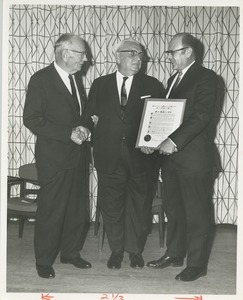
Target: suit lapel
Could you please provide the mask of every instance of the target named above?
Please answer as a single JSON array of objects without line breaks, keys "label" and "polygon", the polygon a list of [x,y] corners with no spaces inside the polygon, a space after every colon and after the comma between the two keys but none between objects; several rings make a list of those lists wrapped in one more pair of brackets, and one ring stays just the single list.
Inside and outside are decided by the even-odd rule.
[{"label": "suit lapel", "polygon": [[116,76],[116,72],[112,74],[107,82],[106,90],[107,89],[108,100],[111,101],[111,106],[115,107],[115,109],[121,116],[121,111],[120,102],[119,93],[117,85]]},{"label": "suit lapel", "polygon": [[77,113],[77,112],[72,96],[70,92],[59,75],[57,71],[54,66],[54,64],[50,64],[52,65],[50,66],[53,78],[53,82],[56,88],[56,89],[60,91],[60,95],[61,93],[69,106],[70,105],[75,113]]},{"label": "suit lapel", "polygon": [[76,72],[75,77],[75,78],[77,85],[79,94],[82,108],[82,111],[84,111],[85,107],[85,97],[83,84],[81,79],[79,75]]},{"label": "suit lapel", "polygon": [[[115,107],[115,109],[119,114],[121,117],[121,110],[119,92],[117,87],[116,74],[117,73],[113,73],[107,81],[106,84],[107,84],[106,88],[109,101],[111,101],[110,105],[114,107]],[[137,104],[135,99],[140,99],[140,96],[143,91],[143,82],[139,76],[139,74],[134,76],[129,95],[127,104],[126,111],[129,111],[130,107]]]},{"label": "suit lapel", "polygon": [[[168,79],[167,87],[165,92],[166,96],[167,94],[174,79],[177,73],[173,75]],[[170,98],[170,95],[169,96]]]},{"label": "suit lapel", "polygon": [[187,71],[186,73],[181,80],[181,81],[178,85],[177,90],[176,88],[176,93],[178,93],[193,82],[195,80],[196,80],[198,72],[195,70],[199,67],[198,66],[195,62]]},{"label": "suit lapel", "polygon": [[51,70],[53,78],[53,82],[57,89],[61,91],[61,93],[66,97],[64,98],[72,97],[72,96],[64,83],[58,73],[54,66],[54,64],[51,65]]},{"label": "suit lapel", "polygon": [[141,77],[139,80],[139,75],[134,75],[133,80],[130,91],[128,99],[128,106],[132,105],[133,100],[136,99],[140,98],[140,95],[143,91],[143,85]]},{"label": "suit lapel", "polygon": [[[195,80],[197,76],[198,72],[196,71],[199,66],[195,63],[187,70],[187,71],[185,75],[183,77],[174,91],[169,96],[169,98],[176,98],[177,94],[178,96],[182,90],[183,90]],[[167,94],[170,87],[177,73],[176,72],[168,81],[168,86],[166,90],[166,94]]]}]

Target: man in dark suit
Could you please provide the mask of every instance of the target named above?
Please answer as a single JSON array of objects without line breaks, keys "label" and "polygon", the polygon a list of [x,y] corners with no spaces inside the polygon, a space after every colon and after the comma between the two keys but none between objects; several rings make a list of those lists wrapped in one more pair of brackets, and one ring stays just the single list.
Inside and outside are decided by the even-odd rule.
[{"label": "man in dark suit", "polygon": [[147,155],[135,147],[144,104],[146,97],[162,97],[163,93],[162,85],[155,78],[139,73],[142,63],[143,52],[140,44],[133,39],[126,39],[120,43],[115,52],[117,67],[117,72],[98,78],[93,82],[89,95],[89,103],[87,111],[88,121],[92,117],[96,124],[93,137],[94,155],[94,160],[98,176],[98,200],[104,222],[110,248],[112,252],[107,264],[109,269],[119,269],[124,256],[124,251],[129,252],[131,267],[141,269],[144,265],[142,254],[150,227],[151,217],[152,189],[154,168],[156,160],[154,155]]},{"label": "man in dark suit", "polygon": [[191,281],[207,274],[207,244],[210,226],[210,207],[211,175],[213,163],[213,141],[211,131],[214,118],[214,110],[216,99],[217,80],[214,72],[201,66],[198,62],[197,40],[189,34],[183,33],[174,36],[169,45],[168,56],[177,73],[168,80],[168,87],[166,92],[167,98],[186,99],[186,105],[183,123],[171,135],[159,145],[158,149],[162,157],[161,170],[164,187],[165,211],[168,219],[167,228],[167,249],[164,256],[157,260],[146,263],[148,267],[157,268],[164,268],[170,266],[183,266],[183,258],[187,255],[187,266],[181,273],[176,276],[176,280]]},{"label": "man in dark suit", "polygon": [[39,182],[40,182],[40,192],[37,198],[37,213],[36,217],[34,241],[37,273],[41,278],[55,278],[55,273],[52,266],[60,250],[62,263],[69,263],[78,268],[90,268],[91,264],[80,257],[80,251],[83,245],[87,221],[87,216],[89,165],[89,154],[86,140],[90,133],[88,129],[82,126],[82,114],[85,108],[84,96],[81,81],[77,74],[86,58],[85,43],[79,36],[72,34],[64,34],[55,42],[55,62],[34,74],[31,78],[28,87],[23,117],[24,125],[32,131],[36,136],[35,156]]}]

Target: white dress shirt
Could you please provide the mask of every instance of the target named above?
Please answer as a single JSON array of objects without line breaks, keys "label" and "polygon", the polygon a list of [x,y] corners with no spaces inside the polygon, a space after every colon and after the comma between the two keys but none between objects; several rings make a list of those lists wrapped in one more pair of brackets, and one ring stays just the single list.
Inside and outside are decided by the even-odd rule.
[{"label": "white dress shirt", "polygon": [[[58,66],[56,62],[54,62],[54,66],[61,78],[64,83],[68,89],[72,96],[71,84],[70,86],[70,84],[69,73],[68,73],[62,69],[62,68]],[[78,100],[80,107],[81,109],[81,102],[79,93],[76,82],[75,77],[73,74],[72,76],[74,80],[74,84],[76,89],[76,92]],[[80,108],[80,115],[82,111]]]},{"label": "white dress shirt", "polygon": [[[185,68],[182,70],[180,71],[182,72],[180,76],[181,76],[179,83],[187,71],[192,65],[193,64],[194,64],[195,61],[192,62],[192,63]],[[166,96],[167,100],[168,99],[173,86],[175,83],[179,74],[178,72],[177,77],[176,75],[172,83]],[[172,139],[168,137],[168,138],[173,144],[177,149],[177,146]]]},{"label": "white dress shirt", "polygon": [[[125,76],[118,71],[116,73],[117,88],[118,88],[120,103],[121,101],[121,89],[123,81],[123,77],[127,77]],[[127,99],[128,99],[131,87],[131,85],[133,80],[133,76],[129,76],[129,78],[127,75],[128,78],[125,83],[125,86],[127,94]]]},{"label": "white dress shirt", "polygon": [[[193,64],[196,62],[194,60],[192,63],[182,70],[181,71],[180,79],[179,83],[180,82],[187,71],[192,65]],[[170,93],[176,81],[178,76],[179,76],[179,72],[176,77],[175,75],[175,77],[171,85],[167,94],[166,93],[166,98],[169,98]]]}]

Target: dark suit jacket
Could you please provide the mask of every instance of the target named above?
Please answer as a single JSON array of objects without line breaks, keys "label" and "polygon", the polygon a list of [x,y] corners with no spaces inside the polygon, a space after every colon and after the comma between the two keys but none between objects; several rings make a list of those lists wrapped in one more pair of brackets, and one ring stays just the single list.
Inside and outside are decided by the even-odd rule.
[{"label": "dark suit jacket", "polygon": [[[214,143],[212,134],[212,130],[214,125],[214,118],[216,98],[217,88],[217,81],[216,74],[212,71],[194,63],[188,70],[177,87],[169,98],[180,99],[186,99],[186,105],[184,119],[180,127],[171,134],[170,137],[176,144],[179,150],[179,152],[169,156],[163,156],[163,161],[167,162],[168,161],[173,163],[176,168],[184,170],[188,169],[195,170],[208,169],[212,167],[213,153],[213,147]],[[168,90],[174,78],[175,75],[168,80]]]},{"label": "dark suit jacket", "polygon": [[[153,98],[160,98],[164,96],[164,92],[161,83],[155,78],[142,74],[137,74],[134,76],[125,113],[123,120],[122,118],[119,97],[116,80],[116,72],[96,79],[93,83],[89,95],[88,116],[90,122],[90,115],[94,114],[98,116],[99,118],[98,124],[94,131],[93,143],[94,147],[94,155],[95,165],[98,171],[105,173],[112,173],[116,167],[120,153],[121,142],[124,136],[132,158],[131,165],[135,168],[146,169],[151,164],[152,155],[143,154],[140,149],[136,149],[135,146],[145,99],[141,99],[141,96],[149,95]],[[91,127],[90,123],[88,126]]]},{"label": "dark suit jacket", "polygon": [[[38,177],[41,183],[53,177],[58,170],[61,170],[75,167],[79,160],[81,147],[70,140],[72,128],[81,125],[82,121],[76,110],[72,96],[66,87],[52,63],[51,65],[35,73],[31,78],[29,82],[23,116],[24,125],[32,131],[37,137],[35,149],[35,155],[38,172]],[[82,98],[83,93],[80,80],[76,77],[77,85]],[[84,109],[84,103],[82,103],[82,109]]]}]

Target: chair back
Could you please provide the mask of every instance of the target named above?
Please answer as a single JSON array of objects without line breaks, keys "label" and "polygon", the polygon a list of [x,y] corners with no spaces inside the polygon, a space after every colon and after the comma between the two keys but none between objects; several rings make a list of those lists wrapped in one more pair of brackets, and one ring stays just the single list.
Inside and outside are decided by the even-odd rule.
[{"label": "chair back", "polygon": [[38,181],[37,171],[36,164],[34,163],[29,163],[31,164],[26,164],[19,167],[19,177],[25,179],[33,181]]},{"label": "chair back", "polygon": [[[22,238],[25,220],[28,219],[35,218],[36,214],[37,208],[36,198],[31,198],[27,195],[38,195],[38,189],[32,187],[27,189],[27,184],[39,185],[38,182],[37,171],[35,163],[28,164],[19,167],[19,177],[9,177],[8,184],[8,223],[11,218],[15,218],[19,219],[19,238]],[[10,190],[12,185],[20,185],[20,196],[11,197]]]}]

